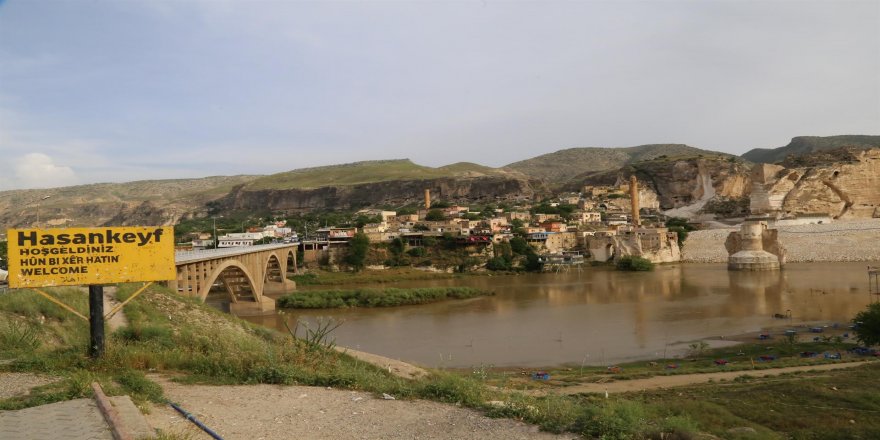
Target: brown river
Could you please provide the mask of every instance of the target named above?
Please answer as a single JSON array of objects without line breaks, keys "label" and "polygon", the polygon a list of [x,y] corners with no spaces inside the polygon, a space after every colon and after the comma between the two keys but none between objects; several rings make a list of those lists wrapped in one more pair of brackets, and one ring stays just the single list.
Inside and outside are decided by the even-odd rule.
[{"label": "brown river", "polygon": [[[307,310],[287,310],[283,313],[245,318],[251,321],[284,331],[282,319],[311,322],[328,318],[345,321],[333,334],[338,345],[432,367],[513,366],[602,365],[682,354],[689,343],[706,338],[730,337],[773,327],[776,331],[806,325],[844,325],[870,302],[866,262],[852,263],[794,263],[775,273],[729,272],[724,264],[679,264],[658,266],[654,272],[637,273],[590,267],[568,273],[465,277],[454,279],[385,284],[381,287],[468,286],[494,291],[494,296],[405,307]],[[773,318],[773,314],[790,315],[790,319]]]}]

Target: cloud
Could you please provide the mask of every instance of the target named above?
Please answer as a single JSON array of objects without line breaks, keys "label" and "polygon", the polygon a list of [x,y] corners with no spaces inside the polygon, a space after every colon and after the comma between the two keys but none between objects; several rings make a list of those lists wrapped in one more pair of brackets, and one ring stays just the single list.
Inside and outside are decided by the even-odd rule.
[{"label": "cloud", "polygon": [[79,180],[71,167],[56,165],[51,157],[42,153],[30,153],[19,158],[15,164],[15,174],[18,180],[18,186],[30,188],[44,188],[66,186],[76,184]]}]

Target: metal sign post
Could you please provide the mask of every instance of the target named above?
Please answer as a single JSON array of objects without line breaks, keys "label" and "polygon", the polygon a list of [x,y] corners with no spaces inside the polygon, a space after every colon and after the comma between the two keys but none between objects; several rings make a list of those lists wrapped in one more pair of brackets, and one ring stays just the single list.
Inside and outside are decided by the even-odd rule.
[{"label": "metal sign post", "polygon": [[[90,340],[88,352],[93,359],[103,356],[105,342],[104,321],[105,323],[103,288],[104,284],[142,281],[147,282],[171,280],[176,278],[174,259],[173,227],[106,227],[102,228],[8,229],[9,282],[10,288],[29,288],[56,304],[85,319],[80,313],[54,296],[39,289],[41,287],[89,285],[89,305]],[[122,304],[113,310],[110,315],[146,289],[148,283]]]},{"label": "metal sign post", "polygon": [[89,356],[93,358],[99,358],[103,356],[105,335],[104,331],[103,296],[103,285],[89,285],[89,313],[90,333]]}]

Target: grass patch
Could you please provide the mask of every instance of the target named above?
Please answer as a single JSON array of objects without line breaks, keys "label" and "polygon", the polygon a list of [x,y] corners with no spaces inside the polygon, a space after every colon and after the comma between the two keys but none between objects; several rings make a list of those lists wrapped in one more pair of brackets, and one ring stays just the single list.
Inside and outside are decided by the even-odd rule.
[{"label": "grass patch", "polygon": [[451,299],[465,299],[479,296],[492,295],[492,292],[466,287],[440,287],[436,288],[413,288],[405,289],[397,288],[375,289],[361,289],[342,291],[310,291],[300,292],[283,296],[277,299],[277,306],[285,308],[315,309],[326,308],[359,307],[387,307],[422,304]]},{"label": "grass patch", "polygon": [[311,270],[305,273],[288,277],[296,282],[298,286],[320,286],[354,284],[387,283],[406,281],[415,281],[458,278],[461,274],[454,274],[438,272],[432,272],[410,268],[391,268],[383,270],[363,270],[359,272],[334,272],[319,270]]}]

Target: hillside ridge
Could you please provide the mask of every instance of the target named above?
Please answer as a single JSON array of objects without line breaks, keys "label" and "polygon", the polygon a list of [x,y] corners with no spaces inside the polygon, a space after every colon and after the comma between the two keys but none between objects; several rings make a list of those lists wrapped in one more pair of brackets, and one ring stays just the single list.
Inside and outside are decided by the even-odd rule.
[{"label": "hillside ridge", "polygon": [[838,135],[836,136],[800,136],[792,138],[788,145],[776,148],[756,148],[744,153],[741,157],[754,163],[779,163],[791,155],[796,157],[818,152],[830,150],[842,147],[853,147],[863,149],[880,148],[880,135]]},{"label": "hillside ridge", "polygon": [[585,147],[565,149],[506,165],[504,168],[519,171],[531,177],[542,179],[555,184],[561,184],[581,175],[621,168],[629,164],[658,158],[664,156],[693,156],[701,154],[730,156],[730,154],[701,149],[683,144],[647,144],[630,147]]}]

